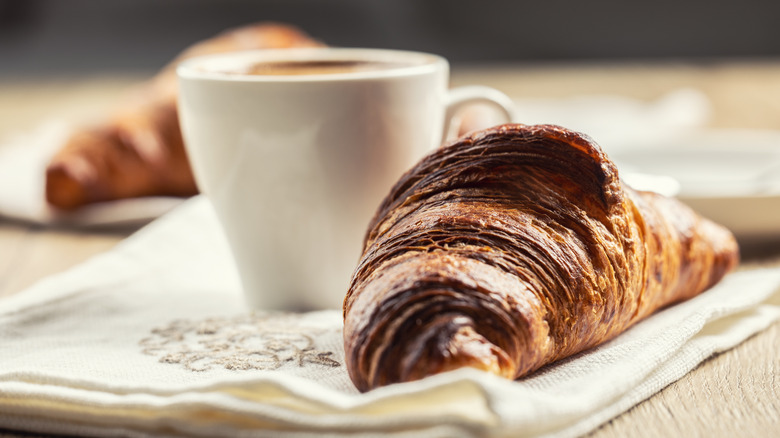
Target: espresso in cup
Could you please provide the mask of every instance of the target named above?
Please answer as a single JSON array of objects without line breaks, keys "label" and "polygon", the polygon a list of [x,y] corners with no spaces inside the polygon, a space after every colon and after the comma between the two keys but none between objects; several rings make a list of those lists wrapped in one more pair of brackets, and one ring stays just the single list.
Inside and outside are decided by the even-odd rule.
[{"label": "espresso in cup", "polygon": [[347,74],[404,68],[412,65],[393,62],[359,60],[300,60],[298,61],[273,61],[256,63],[249,66],[242,71],[232,72],[237,74],[254,75],[282,76],[287,75],[316,75]]},{"label": "espresso in cup", "polygon": [[503,109],[508,116],[512,101],[495,90],[479,87],[448,90],[449,70],[446,59],[425,53],[370,49],[317,48],[240,52],[189,59],[179,66],[179,116],[187,150],[199,188],[211,202],[229,244],[250,307],[265,310],[293,310],[340,308],[362,251],[363,238],[373,214],[399,177],[422,157],[440,145],[452,113],[461,105],[489,102]]}]

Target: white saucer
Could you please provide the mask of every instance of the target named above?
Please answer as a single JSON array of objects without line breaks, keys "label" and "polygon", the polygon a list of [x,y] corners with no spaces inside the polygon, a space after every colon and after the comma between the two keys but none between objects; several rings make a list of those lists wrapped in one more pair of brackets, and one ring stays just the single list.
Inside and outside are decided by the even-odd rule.
[{"label": "white saucer", "polygon": [[[669,178],[680,184],[676,196],[703,215],[729,228],[739,237],[751,238],[765,236],[780,235],[780,131],[752,131],[718,130],[714,131],[703,131],[675,138],[655,147],[651,145],[611,152],[610,156],[617,164],[622,174],[639,173]],[[623,177],[632,186],[631,177]]]}]

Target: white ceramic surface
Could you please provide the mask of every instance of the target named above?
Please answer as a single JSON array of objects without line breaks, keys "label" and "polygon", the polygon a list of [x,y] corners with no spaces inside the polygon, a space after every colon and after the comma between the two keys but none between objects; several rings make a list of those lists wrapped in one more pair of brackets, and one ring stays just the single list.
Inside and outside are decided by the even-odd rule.
[{"label": "white ceramic surface", "polygon": [[[448,91],[449,68],[446,59],[430,54],[370,49],[296,49],[247,52],[205,57],[187,61],[178,67],[180,82],[179,112],[185,139],[196,178],[202,191],[211,199],[229,241],[250,307],[279,310],[340,307],[361,251],[363,236],[378,205],[402,173],[441,142],[446,120],[456,107],[485,100],[505,109],[509,118],[511,100],[495,90],[477,87]],[[278,76],[231,74],[224,71],[240,71],[253,62],[300,59],[338,59],[384,61],[405,65],[384,70],[333,74]]]},{"label": "white ceramic surface", "polygon": [[625,150],[611,155],[621,170],[645,173],[652,175],[670,177],[680,185],[676,196],[703,215],[729,228],[740,238],[758,238],[768,236],[780,236],[780,132],[771,131],[724,130],[694,131],[674,139],[670,139],[661,144]]}]

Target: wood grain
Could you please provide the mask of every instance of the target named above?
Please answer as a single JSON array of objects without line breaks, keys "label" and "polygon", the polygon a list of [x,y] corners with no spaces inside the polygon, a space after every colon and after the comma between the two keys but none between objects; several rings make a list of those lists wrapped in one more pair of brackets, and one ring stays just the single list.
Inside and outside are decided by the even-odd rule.
[{"label": "wood grain", "polygon": [[0,252],[0,297],[10,294],[11,288],[8,284],[16,280],[16,271],[20,263],[23,262],[25,255],[25,244],[28,237],[30,227],[21,224],[5,223],[0,223],[0,248],[3,248]]},{"label": "wood grain", "polygon": [[776,437],[780,432],[780,356],[777,352],[780,338],[780,322],[776,322],[772,326],[725,353],[712,357],[678,381],[673,383],[654,396],[614,419],[590,434],[590,438],[655,437]]},{"label": "wood grain", "polygon": [[126,233],[112,233],[72,230],[50,229],[39,226],[32,226],[15,223],[1,223],[0,228],[0,248],[10,249],[0,257],[0,297],[18,292],[30,286],[40,279],[65,270],[86,260],[92,256],[108,250],[125,237]]}]

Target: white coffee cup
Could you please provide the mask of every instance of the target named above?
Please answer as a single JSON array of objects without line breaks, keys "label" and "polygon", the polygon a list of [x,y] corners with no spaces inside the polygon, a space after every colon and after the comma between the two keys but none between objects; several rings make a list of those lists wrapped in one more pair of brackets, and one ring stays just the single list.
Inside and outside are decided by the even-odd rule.
[{"label": "white coffee cup", "polygon": [[[322,308],[340,308],[359,257],[369,221],[385,195],[404,172],[441,143],[453,115],[461,106],[478,102],[493,104],[511,118],[511,100],[496,90],[485,87],[467,87],[448,91],[449,69],[446,59],[432,54],[374,49],[323,48],[272,50],[231,53],[190,59],[179,65],[179,113],[186,146],[199,188],[211,201],[229,242],[249,306],[259,310],[298,310]],[[271,74],[250,74],[250,70],[269,70]],[[355,71],[330,71],[353,65]],[[299,69],[302,62],[312,68]]]}]

